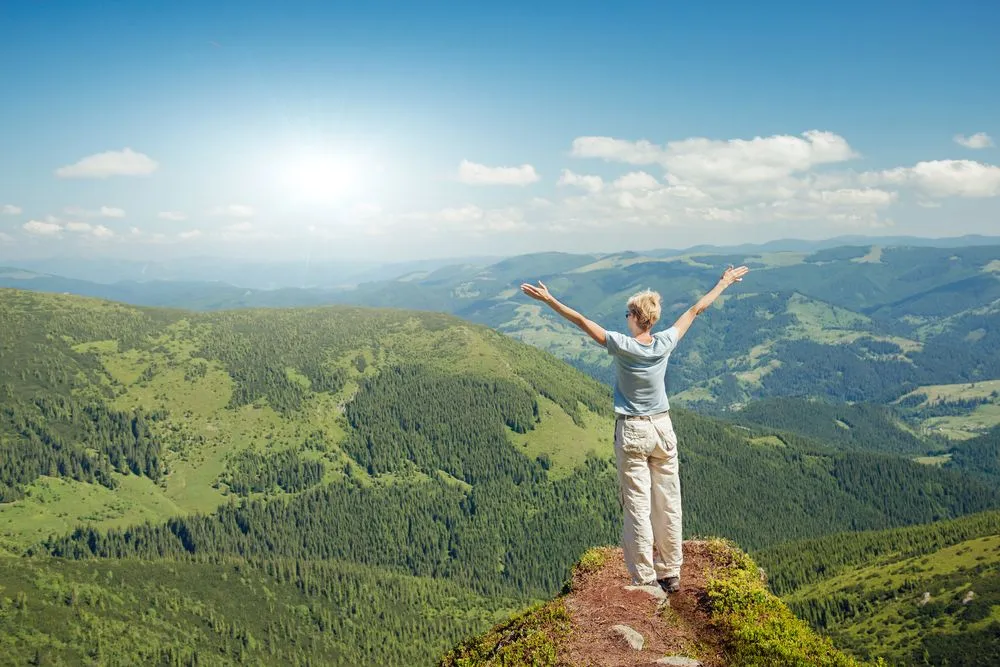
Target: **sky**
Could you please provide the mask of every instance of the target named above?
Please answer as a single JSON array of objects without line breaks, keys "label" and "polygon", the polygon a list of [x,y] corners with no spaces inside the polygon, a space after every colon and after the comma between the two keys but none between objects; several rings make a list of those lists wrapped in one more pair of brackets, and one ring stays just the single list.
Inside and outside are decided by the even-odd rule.
[{"label": "sky", "polygon": [[607,252],[861,234],[937,237],[1000,233],[1000,45],[1000,4],[990,0],[839,2],[516,2],[282,2],[7,0],[0,3],[0,259],[51,257],[313,259],[396,260],[548,251]]}]

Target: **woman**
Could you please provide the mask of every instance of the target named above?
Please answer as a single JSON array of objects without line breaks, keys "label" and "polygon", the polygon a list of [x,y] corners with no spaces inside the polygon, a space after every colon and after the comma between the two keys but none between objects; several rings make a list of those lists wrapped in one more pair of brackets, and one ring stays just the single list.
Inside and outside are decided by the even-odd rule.
[{"label": "woman", "polygon": [[537,285],[522,284],[521,289],[527,295],[545,303],[561,316],[579,327],[613,356],[615,365],[614,408],[616,414],[615,449],[624,515],[622,540],[625,562],[634,585],[659,586],[671,593],[679,591],[682,560],[681,502],[676,438],[669,415],[669,404],[665,389],[665,373],[669,356],[697,316],[703,312],[732,284],[740,281],[750,270],[744,266],[736,268],[729,266],[713,289],[679,317],[671,327],[654,335],[651,331],[661,315],[661,298],[657,292],[646,290],[633,295],[627,302],[626,319],[630,335],[607,330],[555,299],[540,280]]}]

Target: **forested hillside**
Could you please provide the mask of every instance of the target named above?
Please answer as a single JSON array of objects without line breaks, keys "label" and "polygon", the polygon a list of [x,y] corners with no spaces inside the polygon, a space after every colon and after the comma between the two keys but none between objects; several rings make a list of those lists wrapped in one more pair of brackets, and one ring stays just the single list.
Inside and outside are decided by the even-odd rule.
[{"label": "forested hillside", "polygon": [[430,657],[494,620],[503,600],[485,599],[463,587],[440,580],[403,576],[373,568],[330,561],[315,562],[275,560],[252,564],[237,560],[217,563],[140,560],[69,561],[57,559],[29,559],[0,556],[0,664],[22,665],[131,664],[404,665],[428,664]]},{"label": "forested hillside", "polygon": [[[0,540],[6,552],[31,555],[8,564],[28,599],[58,600],[22,571],[44,572],[79,561],[82,568],[138,559],[160,573],[167,563],[208,564],[220,569],[242,562],[259,577],[279,577],[282,571],[325,573],[331,567],[345,580],[361,572],[335,604],[324,598],[327,584],[299,586],[314,619],[358,610],[372,596],[427,599],[426,612],[388,638],[378,623],[360,623],[323,649],[363,664],[379,664],[381,655],[431,657],[457,629],[434,619],[468,609],[469,628],[484,626],[493,612],[549,597],[563,585],[572,563],[590,546],[617,543],[621,520],[611,452],[610,390],[544,352],[447,315],[347,307],[202,313],[134,307],[76,297],[4,290],[0,292],[0,384],[2,388]],[[754,549],[832,532],[908,525],[1000,507],[1000,490],[982,475],[919,465],[893,454],[867,452],[759,425],[739,426],[677,409],[688,534],[725,534]],[[15,644],[23,652],[63,642],[61,631],[36,626],[44,616],[20,615],[16,624],[35,627],[34,639]],[[259,636],[266,631],[219,606],[216,625]],[[185,630],[186,617],[166,621],[159,646]],[[118,612],[90,610],[104,629],[115,627]],[[470,596],[457,602],[438,585],[458,586]],[[199,650],[216,651],[219,638],[207,634]],[[425,638],[419,649],[402,645],[416,634]],[[84,649],[72,640],[66,651]]]},{"label": "forested hillside", "polygon": [[751,402],[741,409],[722,413],[727,419],[746,426],[754,425],[797,433],[839,448],[913,455],[922,454],[936,447],[950,447],[951,443],[943,438],[918,437],[903,421],[898,413],[885,406],[861,403],[853,404],[795,398],[779,398],[775,397]]},{"label": "forested hillside", "polygon": [[769,574],[771,587],[783,597],[796,614],[833,639],[837,645],[864,657],[880,656],[900,664],[994,665],[1000,660],[1000,513],[991,512],[930,525],[884,531],[836,535],[808,541],[788,543],[760,553],[758,559]]},{"label": "forested hillside", "polygon": [[949,459],[944,467],[980,477],[996,485],[1000,485],[1000,427],[995,427],[990,431],[972,439],[964,441],[954,446],[948,453]]}]

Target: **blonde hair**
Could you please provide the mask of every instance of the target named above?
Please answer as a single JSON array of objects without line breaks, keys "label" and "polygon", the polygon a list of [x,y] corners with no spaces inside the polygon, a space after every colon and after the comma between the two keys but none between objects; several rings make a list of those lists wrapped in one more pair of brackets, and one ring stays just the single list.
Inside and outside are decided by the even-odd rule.
[{"label": "blonde hair", "polygon": [[651,329],[659,319],[661,314],[661,296],[658,292],[647,289],[633,295],[627,302],[627,306],[629,311],[635,319],[637,324],[643,331]]}]

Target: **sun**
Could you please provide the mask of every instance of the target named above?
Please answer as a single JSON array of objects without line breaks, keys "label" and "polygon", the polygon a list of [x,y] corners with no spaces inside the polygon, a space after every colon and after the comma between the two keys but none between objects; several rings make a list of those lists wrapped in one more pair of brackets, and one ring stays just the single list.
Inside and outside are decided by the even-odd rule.
[{"label": "sun", "polygon": [[281,185],[288,195],[297,200],[320,201],[334,201],[350,195],[356,191],[358,184],[358,166],[345,156],[321,154],[299,156],[289,161],[282,170]]}]

